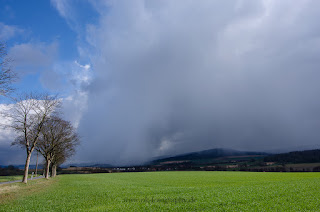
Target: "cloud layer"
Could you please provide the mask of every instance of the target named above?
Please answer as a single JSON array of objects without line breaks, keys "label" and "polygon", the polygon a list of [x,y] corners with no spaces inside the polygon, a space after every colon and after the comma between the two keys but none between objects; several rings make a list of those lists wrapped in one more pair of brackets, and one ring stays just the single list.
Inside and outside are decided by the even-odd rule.
[{"label": "cloud layer", "polygon": [[319,83],[320,28],[316,20],[320,19],[320,2],[316,1],[271,1],[197,1],[108,1],[105,14],[102,11],[99,25],[88,27],[87,39],[94,46],[96,51],[92,58],[92,65],[96,77],[88,89],[88,106],[80,124],[79,129],[84,141],[78,155],[78,159],[124,164],[145,161],[155,156],[219,147],[254,150],[262,150],[309,144],[317,144],[320,138]]},{"label": "cloud layer", "polygon": [[[63,92],[65,117],[77,126],[82,139],[82,143],[73,162],[95,162],[119,164],[130,164],[144,162],[158,156],[175,154],[212,148],[229,148],[260,151],[301,146],[319,146],[320,132],[320,85],[317,81],[320,77],[320,26],[317,21],[320,17],[320,2],[315,0],[302,0],[294,3],[290,0],[253,0],[248,1],[238,0],[224,1],[202,0],[201,2],[193,0],[131,1],[81,1],[71,2],[64,0],[51,0],[51,4],[67,22],[77,35],[76,40],[80,57],[75,60],[62,61],[58,57],[59,41],[49,43],[33,42],[17,44],[10,49],[10,55],[14,56],[17,67],[25,73],[34,69],[40,76],[40,80],[44,87],[50,90]],[[11,37],[19,33],[18,29],[8,27],[0,24],[3,29],[0,37]],[[7,134],[3,134],[8,142],[1,142],[7,148],[10,139]]]}]

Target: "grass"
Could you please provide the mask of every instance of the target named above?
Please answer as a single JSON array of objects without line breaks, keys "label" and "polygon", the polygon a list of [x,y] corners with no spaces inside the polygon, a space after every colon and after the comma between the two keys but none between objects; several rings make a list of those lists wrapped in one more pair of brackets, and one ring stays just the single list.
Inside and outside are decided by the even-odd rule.
[{"label": "grass", "polygon": [[16,176],[0,176],[0,182],[5,182],[9,181],[22,180],[22,175],[18,175]]},{"label": "grass", "polygon": [[38,180],[28,181],[28,184],[18,183],[0,185],[0,211],[4,211],[2,207],[2,205],[4,205],[8,203],[12,203],[17,200],[22,199],[31,195],[31,196],[45,191],[52,185],[55,180],[50,180],[50,181],[43,179],[36,179]]},{"label": "grass", "polygon": [[[17,175],[15,176],[0,176],[0,182],[4,182],[13,181],[20,180],[22,181],[23,176],[21,175]],[[31,178],[31,174],[29,174],[28,177],[29,180]],[[40,176],[39,174],[38,176]]]},{"label": "grass", "polygon": [[[271,173],[229,172],[148,172],[146,173],[126,173],[75,175],[62,175],[50,180],[35,180],[34,186],[38,188],[11,199],[4,204],[0,204],[0,211],[319,211],[320,205],[320,173]],[[27,188],[20,184],[16,190]],[[5,187],[1,186],[0,191]]]}]

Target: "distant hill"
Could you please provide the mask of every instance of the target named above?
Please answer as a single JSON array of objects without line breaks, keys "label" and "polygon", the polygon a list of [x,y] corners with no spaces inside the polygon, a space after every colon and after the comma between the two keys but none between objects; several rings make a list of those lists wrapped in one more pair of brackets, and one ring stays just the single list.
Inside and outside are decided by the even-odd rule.
[{"label": "distant hill", "polygon": [[[115,166],[108,164],[86,163],[73,163],[71,164],[64,164],[60,165],[61,168],[76,167],[88,167],[97,168],[95,167],[104,168],[111,168]],[[23,170],[25,165],[23,164],[19,164],[17,165],[13,165],[13,166],[22,170]],[[36,165],[33,165],[33,164],[29,166],[29,169],[35,169],[36,167]],[[38,170],[43,169],[43,165],[41,164],[38,165]],[[5,168],[9,166],[1,166],[0,164],[0,168],[3,167]]]},{"label": "distant hill", "polygon": [[280,154],[270,155],[264,158],[264,161],[267,162],[289,163],[319,163],[320,161],[320,149],[316,149],[316,150],[295,151],[294,152],[284,153]]},{"label": "distant hill", "polygon": [[[25,165],[23,164],[19,164],[17,165],[13,165],[13,166],[22,170],[24,169]],[[29,168],[30,169],[36,169],[36,165],[31,165],[30,163]],[[43,169],[43,165],[42,164],[38,164],[38,168],[37,166],[38,170]],[[6,167],[8,166],[3,166]]]},{"label": "distant hill", "polygon": [[88,167],[97,168],[95,167],[104,168],[111,168],[115,166],[109,164],[105,164],[89,163],[74,163],[72,164],[65,164],[61,165],[62,168],[73,167]]},{"label": "distant hill", "polygon": [[302,151],[309,150],[313,150],[320,149],[320,144],[315,144],[311,145],[303,145],[287,146],[286,148],[274,149],[265,150],[263,151],[269,153],[274,154],[280,154],[292,152]]},{"label": "distant hill", "polygon": [[236,156],[264,156],[268,155],[269,154],[262,152],[242,151],[235,150],[229,149],[215,148],[217,149],[213,149],[196,152],[186,153],[188,154],[183,154],[171,157],[164,158],[152,161],[152,164],[174,161],[194,161],[201,160],[214,159],[223,157]]}]

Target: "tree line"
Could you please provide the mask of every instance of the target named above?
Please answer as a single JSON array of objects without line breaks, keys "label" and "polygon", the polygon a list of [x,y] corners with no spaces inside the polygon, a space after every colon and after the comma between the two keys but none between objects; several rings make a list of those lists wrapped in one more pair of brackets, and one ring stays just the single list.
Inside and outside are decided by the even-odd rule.
[{"label": "tree line", "polygon": [[16,133],[16,137],[12,145],[17,145],[23,148],[26,152],[26,158],[22,182],[27,183],[29,167],[31,156],[34,150],[38,151],[45,158],[45,178],[49,179],[49,171],[51,166],[51,171],[53,178],[56,174],[57,166],[63,163],[64,161],[75,153],[75,148],[79,143],[79,138],[75,129],[70,122],[63,119],[60,109],[62,104],[60,99],[56,96],[50,95],[46,93],[39,94],[31,93],[18,94],[16,98],[9,95],[14,91],[12,84],[17,78],[17,76],[12,70],[10,63],[11,59],[7,55],[6,47],[4,43],[0,41],[0,96],[4,96],[10,98],[13,103],[8,110],[1,112],[2,117],[8,119],[8,122],[4,126],[11,129]]},{"label": "tree line", "polygon": [[264,161],[267,162],[287,163],[319,163],[320,161],[320,149],[315,149],[317,150],[312,150],[298,151],[286,153],[271,155],[264,158]]}]

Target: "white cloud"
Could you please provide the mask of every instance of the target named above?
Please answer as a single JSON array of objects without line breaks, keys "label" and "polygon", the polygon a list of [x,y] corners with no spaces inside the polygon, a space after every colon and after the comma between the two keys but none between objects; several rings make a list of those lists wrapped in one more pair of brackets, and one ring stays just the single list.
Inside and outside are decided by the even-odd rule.
[{"label": "white cloud", "polygon": [[[14,164],[15,165],[24,164],[26,158],[26,154],[25,150],[18,146],[13,146],[11,145],[12,143],[15,139],[17,134],[14,131],[14,130],[8,127],[7,126],[11,124],[12,120],[4,115],[4,113],[8,112],[13,106],[12,104],[0,104],[0,165],[10,165]],[[32,164],[34,162],[33,158],[32,160]]]},{"label": "white cloud", "polygon": [[[61,17],[63,17],[71,29],[78,33],[78,36],[81,37],[82,35],[82,30],[86,28],[86,21],[88,21],[88,19],[83,17],[87,17],[92,18],[87,14],[91,6],[92,5],[88,3],[88,1],[77,0],[73,1],[65,0],[51,0],[51,5],[56,8],[56,9]],[[80,9],[84,7],[86,7],[86,13],[85,13]]]},{"label": "white cloud", "polygon": [[11,122],[10,118],[6,117],[3,113],[9,110],[13,106],[10,104],[0,104],[0,144],[10,145],[14,139],[15,135],[14,131],[12,129],[5,127],[11,123]]},{"label": "white cloud", "polygon": [[49,44],[45,43],[24,43],[15,45],[10,49],[8,53],[10,57],[14,58],[13,64],[16,68],[25,73],[32,73],[45,70],[51,67],[57,55],[58,46],[59,45],[55,42]]},{"label": "white cloud", "polygon": [[77,128],[78,128],[79,125],[82,118],[83,113],[85,112],[87,108],[87,104],[88,96],[86,92],[78,91],[74,92],[69,96],[67,97],[63,100],[63,109],[64,115],[67,120],[71,121],[74,127]]},{"label": "white cloud", "polygon": [[75,81],[79,84],[83,84],[88,85],[90,84],[92,78],[90,68],[92,67],[88,64],[84,65],[79,64],[76,60],[75,63],[81,69],[75,69],[74,74],[73,72],[73,77]]},{"label": "white cloud", "polygon": [[51,0],[51,4],[56,8],[60,15],[64,18],[69,19],[72,15],[71,13],[72,9],[71,5],[68,3],[71,3],[67,0]]},{"label": "white cloud", "polygon": [[69,95],[64,99],[63,104],[63,110],[65,115],[68,120],[72,121],[75,127],[79,127],[78,126],[81,120],[83,114],[87,108],[87,103],[88,97],[87,86],[89,86],[91,82],[92,78],[91,68],[89,64],[82,65],[76,61],[72,62],[74,63],[69,63],[70,70],[69,74],[67,78],[69,81],[69,87],[70,91],[66,93]]},{"label": "white cloud", "polygon": [[19,34],[21,34],[25,31],[24,30],[16,26],[9,25],[5,25],[5,24],[0,22],[0,40],[5,41],[3,40],[8,40]]}]

